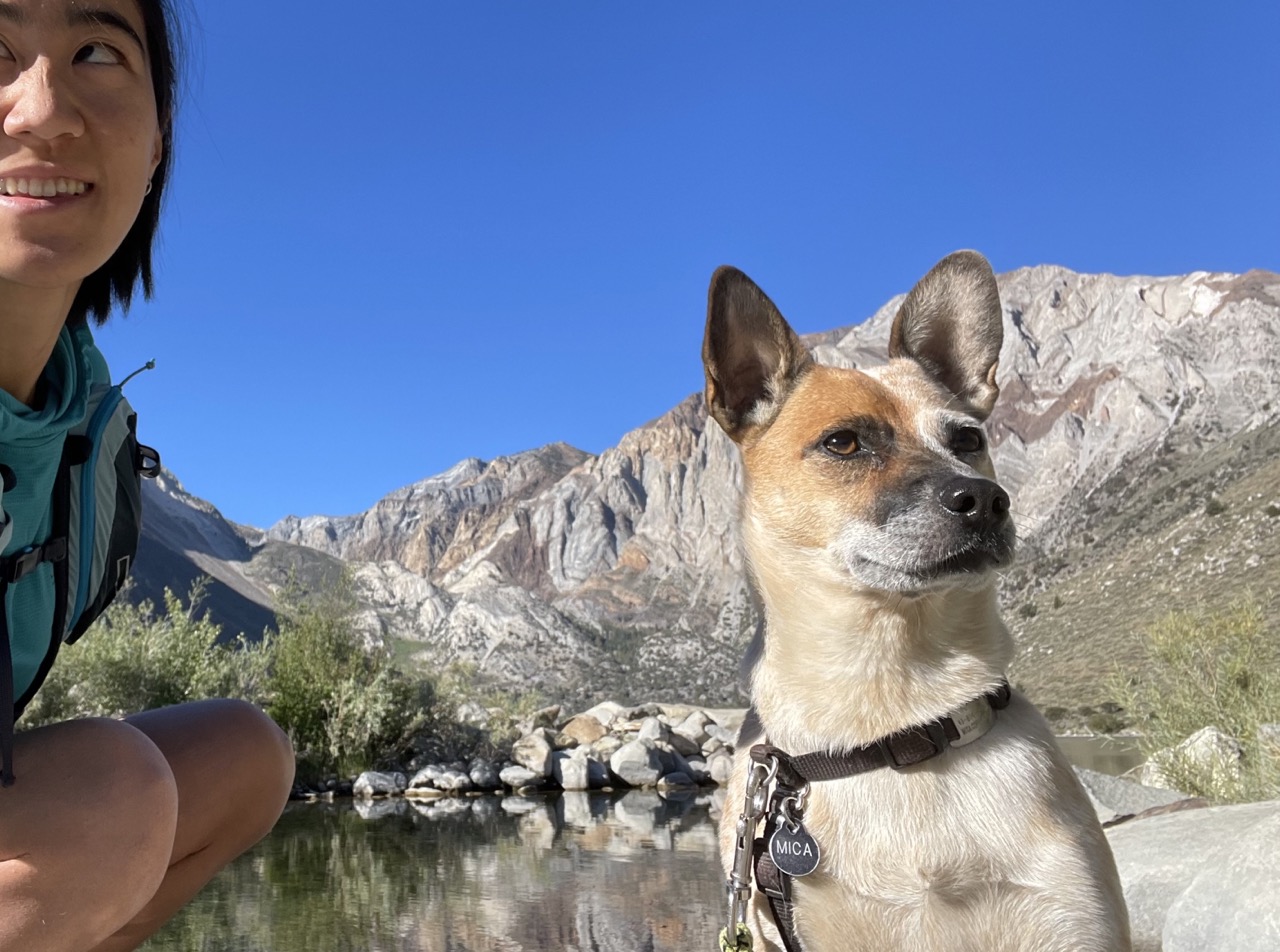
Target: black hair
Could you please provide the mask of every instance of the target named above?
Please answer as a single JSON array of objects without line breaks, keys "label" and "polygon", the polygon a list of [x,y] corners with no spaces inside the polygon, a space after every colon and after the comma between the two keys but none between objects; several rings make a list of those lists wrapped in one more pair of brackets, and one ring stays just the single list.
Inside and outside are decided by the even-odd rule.
[{"label": "black hair", "polygon": [[68,323],[79,324],[91,315],[98,326],[106,322],[114,302],[118,301],[122,309],[127,310],[140,280],[145,297],[150,298],[153,290],[152,253],[159,222],[165,186],[172,163],[174,116],[176,99],[181,32],[173,0],[136,0],[143,19],[151,76],[162,138],[162,153],[137,217],[120,245],[105,263],[81,282],[68,316]]}]

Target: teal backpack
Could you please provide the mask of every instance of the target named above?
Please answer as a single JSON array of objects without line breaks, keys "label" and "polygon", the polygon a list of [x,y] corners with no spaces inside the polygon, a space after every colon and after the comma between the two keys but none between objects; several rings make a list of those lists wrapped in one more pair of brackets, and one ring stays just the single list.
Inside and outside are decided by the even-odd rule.
[{"label": "teal backpack", "polygon": [[127,579],[137,549],[141,526],[141,477],[154,478],[160,471],[159,454],[136,439],[136,414],[121,389],[139,370],[118,384],[93,386],[84,419],[67,434],[54,490],[52,534],[46,542],[0,559],[0,607],[9,587],[44,562],[53,563],[56,599],[49,649],[28,689],[15,702],[9,636],[3,610],[0,616],[0,786],[12,783],[13,724],[46,678],[62,643],[74,643],[115,598]]}]

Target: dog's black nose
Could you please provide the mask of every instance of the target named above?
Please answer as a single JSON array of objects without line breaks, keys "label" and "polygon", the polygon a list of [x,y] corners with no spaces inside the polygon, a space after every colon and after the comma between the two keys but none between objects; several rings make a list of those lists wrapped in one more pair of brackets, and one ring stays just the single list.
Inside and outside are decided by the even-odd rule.
[{"label": "dog's black nose", "polygon": [[939,501],[944,508],[962,519],[967,526],[977,531],[988,531],[1001,525],[1008,517],[1010,502],[1008,495],[1000,486],[990,480],[972,477],[957,477],[944,485],[939,494]]}]

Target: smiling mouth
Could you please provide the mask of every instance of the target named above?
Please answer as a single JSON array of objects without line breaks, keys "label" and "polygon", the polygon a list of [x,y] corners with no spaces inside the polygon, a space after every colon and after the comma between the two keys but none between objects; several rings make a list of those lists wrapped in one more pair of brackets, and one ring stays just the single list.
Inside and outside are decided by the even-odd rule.
[{"label": "smiling mouth", "polygon": [[93,188],[92,184],[83,181],[61,177],[53,178],[21,178],[7,177],[0,180],[0,195],[12,197],[21,196],[36,198],[54,198],[61,195],[74,196],[81,195]]}]

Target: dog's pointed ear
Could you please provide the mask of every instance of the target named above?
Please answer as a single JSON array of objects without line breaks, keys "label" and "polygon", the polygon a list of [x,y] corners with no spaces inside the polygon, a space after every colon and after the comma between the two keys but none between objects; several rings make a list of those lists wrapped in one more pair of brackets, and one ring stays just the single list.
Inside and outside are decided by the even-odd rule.
[{"label": "dog's pointed ear", "polygon": [[808,351],[765,293],[740,270],[722,265],[712,276],[708,297],[708,312],[703,347],[703,360],[706,377],[705,397],[709,412],[731,438],[740,443],[751,428],[769,424],[798,376],[813,363]]},{"label": "dog's pointed ear", "polygon": [[953,393],[976,418],[985,419],[991,412],[999,392],[996,382],[997,363],[1003,339],[1003,320],[997,284],[990,265],[983,256],[973,251],[957,251],[938,262],[913,288],[896,314],[890,335],[889,356],[909,358],[921,365],[932,377]]}]

